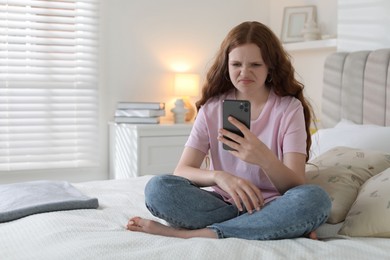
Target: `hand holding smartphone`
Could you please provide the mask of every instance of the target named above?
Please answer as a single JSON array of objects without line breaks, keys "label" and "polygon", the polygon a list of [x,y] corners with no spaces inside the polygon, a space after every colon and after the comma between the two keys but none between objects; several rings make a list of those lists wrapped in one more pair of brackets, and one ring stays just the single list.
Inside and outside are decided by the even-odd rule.
[{"label": "hand holding smartphone", "polygon": [[[228,117],[231,116],[235,118],[242,123],[249,129],[250,129],[250,110],[251,112],[250,102],[246,100],[223,100],[223,128],[227,130],[243,137],[243,133],[236,127],[228,121]],[[225,144],[223,144],[223,148],[226,150],[235,150]],[[228,139],[230,138],[226,137],[224,137]]]}]

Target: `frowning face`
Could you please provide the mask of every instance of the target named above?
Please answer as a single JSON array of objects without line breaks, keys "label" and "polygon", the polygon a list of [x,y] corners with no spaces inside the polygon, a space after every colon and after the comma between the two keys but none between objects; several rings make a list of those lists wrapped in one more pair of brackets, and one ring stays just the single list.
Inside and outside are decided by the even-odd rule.
[{"label": "frowning face", "polygon": [[264,62],[261,53],[260,49],[257,45],[253,44],[245,44],[237,47],[232,50],[228,55],[229,59],[229,76],[231,81],[235,87],[238,91],[247,94],[253,91],[258,90],[265,88],[265,81],[267,77],[268,71],[268,66]]}]

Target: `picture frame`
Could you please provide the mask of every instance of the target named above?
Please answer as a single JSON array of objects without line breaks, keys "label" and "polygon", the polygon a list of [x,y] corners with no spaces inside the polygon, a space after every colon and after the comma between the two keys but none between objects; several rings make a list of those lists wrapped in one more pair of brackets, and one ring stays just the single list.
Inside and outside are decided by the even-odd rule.
[{"label": "picture frame", "polygon": [[302,33],[303,28],[304,30],[304,24],[311,19],[316,22],[316,6],[312,5],[307,6],[287,7],[284,8],[281,39],[282,43],[287,43],[303,41],[304,39]]}]

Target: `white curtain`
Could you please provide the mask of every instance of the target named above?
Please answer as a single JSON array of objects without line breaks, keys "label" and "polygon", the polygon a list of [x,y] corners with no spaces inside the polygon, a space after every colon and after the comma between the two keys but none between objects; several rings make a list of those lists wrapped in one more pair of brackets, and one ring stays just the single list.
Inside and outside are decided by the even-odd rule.
[{"label": "white curtain", "polygon": [[98,159],[98,89],[97,83],[98,55],[98,0],[0,0],[0,171],[7,171],[31,169],[66,168],[96,166]]}]

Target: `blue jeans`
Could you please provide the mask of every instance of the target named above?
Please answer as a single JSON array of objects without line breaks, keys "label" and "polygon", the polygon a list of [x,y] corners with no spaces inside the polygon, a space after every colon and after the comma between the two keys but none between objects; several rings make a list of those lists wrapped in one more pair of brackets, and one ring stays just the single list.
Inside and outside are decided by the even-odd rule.
[{"label": "blue jeans", "polygon": [[209,228],[215,231],[219,238],[234,237],[255,240],[267,240],[299,237],[309,233],[317,228],[326,221],[330,213],[331,203],[329,196],[321,187],[313,185],[301,185],[288,190],[284,195],[268,203],[260,210],[250,214],[245,211],[240,212],[235,205],[225,202],[219,194],[201,189],[185,178],[172,175],[160,175],[152,178],[145,187],[145,203],[150,212],[155,216],[165,220],[174,227],[189,229]]}]

